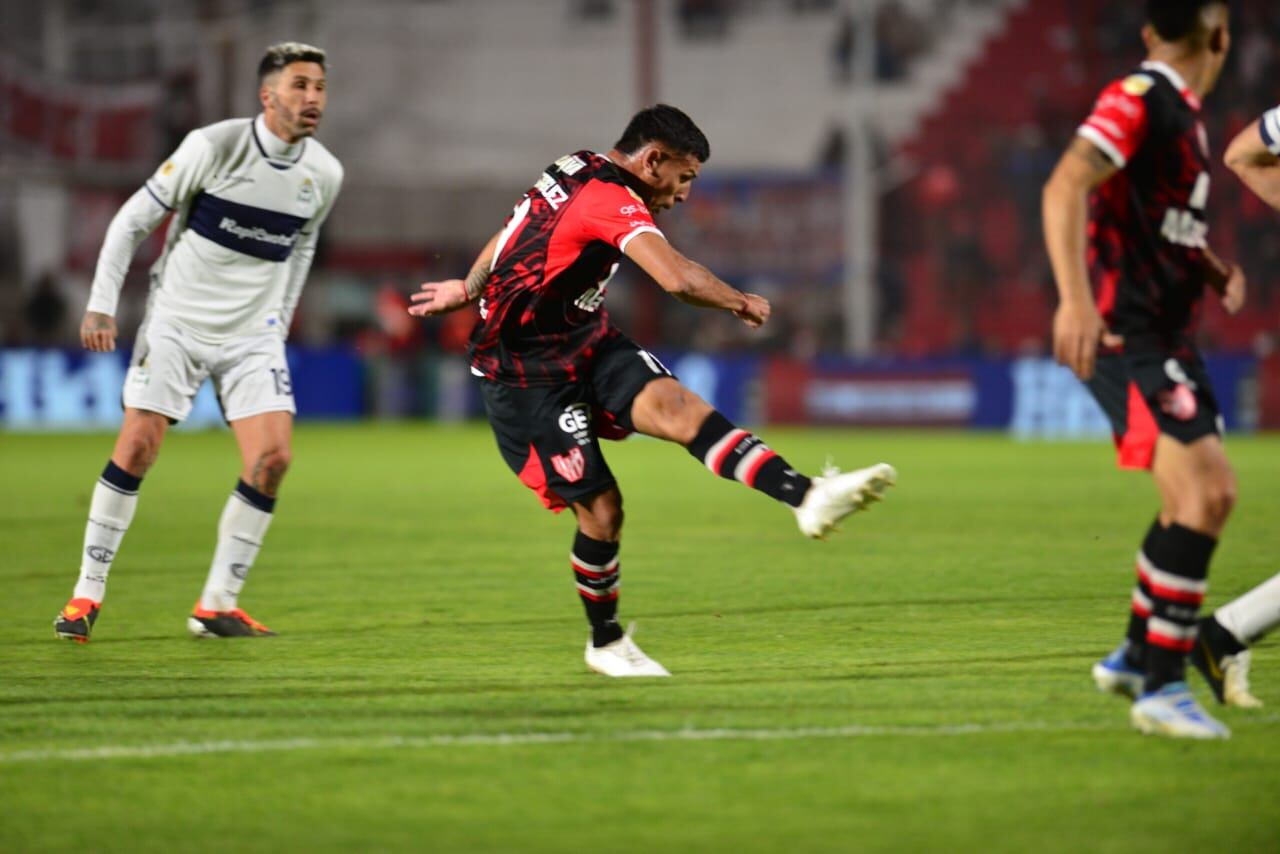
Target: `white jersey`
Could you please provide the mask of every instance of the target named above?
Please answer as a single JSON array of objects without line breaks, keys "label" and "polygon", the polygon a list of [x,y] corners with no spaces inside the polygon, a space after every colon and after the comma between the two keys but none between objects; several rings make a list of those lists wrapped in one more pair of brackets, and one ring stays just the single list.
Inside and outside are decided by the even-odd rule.
[{"label": "white jersey", "polygon": [[223,121],[191,132],[171,157],[122,208],[110,225],[99,259],[87,310],[114,315],[122,282],[137,245],[172,211],[162,255],[152,269],[148,315],[175,323],[202,338],[215,341],[276,328],[286,332],[314,255],[316,236],[340,190],[344,171],[337,159],[313,138],[289,145],[270,132],[261,116]]}]

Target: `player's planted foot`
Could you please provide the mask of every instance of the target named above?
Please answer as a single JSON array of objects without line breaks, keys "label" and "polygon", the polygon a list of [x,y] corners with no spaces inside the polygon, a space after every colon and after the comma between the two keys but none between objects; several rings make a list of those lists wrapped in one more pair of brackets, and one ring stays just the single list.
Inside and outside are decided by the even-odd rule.
[{"label": "player's planted foot", "polygon": [[64,607],[53,623],[57,637],[83,644],[89,641],[93,626],[100,611],[100,604],[86,598],[73,598]]},{"label": "player's planted foot", "polygon": [[1172,682],[1155,691],[1141,695],[1131,708],[1130,716],[1133,726],[1144,734],[1180,738],[1211,739],[1225,739],[1230,737],[1230,730],[1223,724],[1207,714],[1192,695],[1185,682]]},{"label": "player's planted foot", "polygon": [[629,630],[623,637],[605,646],[595,647],[591,641],[586,642],[585,661],[589,669],[610,677],[667,677],[671,674],[660,664],[647,656],[634,641]]},{"label": "player's planted foot", "polygon": [[277,633],[252,618],[241,609],[226,611],[212,611],[201,608],[198,601],[188,621],[188,630],[198,638],[221,637],[262,637],[273,636]]},{"label": "player's planted foot", "polygon": [[1100,691],[1112,693],[1135,700],[1143,692],[1145,675],[1141,667],[1135,665],[1127,657],[1129,646],[1127,640],[1106,657],[1093,665],[1092,678]]},{"label": "player's planted foot", "polygon": [[1225,632],[1211,616],[1200,619],[1198,625],[1198,634],[1196,643],[1189,654],[1188,659],[1202,675],[1212,690],[1218,702],[1225,705],[1247,708],[1261,707],[1264,703],[1251,693],[1248,674],[1251,662],[1251,653],[1247,648],[1239,649],[1240,643],[1230,644],[1237,649],[1228,649],[1229,641],[1222,636]]},{"label": "player's planted foot", "polygon": [[794,509],[800,530],[807,537],[821,539],[834,529],[838,521],[882,498],[889,487],[896,483],[896,471],[891,465],[881,463],[870,467],[842,474],[834,467],[826,468],[822,476],[814,477],[801,505]]}]

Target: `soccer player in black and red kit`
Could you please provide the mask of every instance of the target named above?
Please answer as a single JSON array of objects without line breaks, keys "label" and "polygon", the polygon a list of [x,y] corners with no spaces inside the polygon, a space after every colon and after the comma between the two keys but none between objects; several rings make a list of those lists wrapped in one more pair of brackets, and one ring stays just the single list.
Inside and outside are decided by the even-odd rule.
[{"label": "soccer player in black and red kit", "polygon": [[578,523],[570,561],[592,631],[585,655],[588,668],[612,676],[668,676],[668,671],[641,651],[618,624],[619,544],[623,516],[621,494],[600,449],[599,438],[620,438],[634,431],[681,444],[715,474],[741,482],[793,508],[803,534],[822,538],[839,519],[879,498],[896,477],[888,464],[808,479],[748,431],[739,428],[686,388],[653,356],[613,327],[602,305],[610,279],[625,253],[670,294],[694,306],[727,310],[754,329],[768,320],[771,306],[763,297],[739,292],[672,248],[654,222],[653,214],[684,201],[710,151],[706,138],[688,116],[671,106],[658,105],[639,112],[607,155],[581,150],[552,163],[514,209],[504,228],[487,243],[466,279],[424,283],[409,312],[420,317],[451,311],[479,298],[481,317],[471,336],[471,372],[480,378],[484,402],[501,454],[513,471],[554,512],[571,507]]},{"label": "soccer player in black and red kit", "polygon": [[[1208,249],[1205,210],[1209,189],[1210,149],[1200,115],[1201,100],[1216,84],[1229,47],[1228,4],[1222,0],[1148,0],[1144,37],[1149,59],[1132,73],[1106,87],[1044,188],[1044,232],[1061,300],[1053,326],[1055,357],[1085,381],[1113,424],[1120,467],[1150,470],[1160,495],[1161,509],[1141,545],[1125,643],[1093,668],[1094,679],[1102,689],[1133,697],[1130,720],[1142,732],[1177,737],[1220,738],[1230,731],[1200,708],[1184,681],[1185,659],[1195,642],[1198,611],[1206,591],[1209,561],[1235,501],[1236,480],[1223,448],[1219,407],[1193,338],[1206,283],[1216,290],[1228,311],[1237,311],[1244,301],[1244,277],[1238,267],[1223,264]],[[1097,284],[1096,304],[1090,290],[1090,267]]]}]

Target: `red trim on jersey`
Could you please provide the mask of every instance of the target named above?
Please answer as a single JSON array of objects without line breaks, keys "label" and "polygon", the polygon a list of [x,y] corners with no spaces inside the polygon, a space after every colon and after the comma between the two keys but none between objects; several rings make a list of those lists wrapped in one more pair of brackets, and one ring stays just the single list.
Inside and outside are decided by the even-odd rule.
[{"label": "red trim on jersey", "polygon": [[1155,419],[1135,382],[1130,381],[1128,388],[1128,404],[1125,433],[1114,437],[1118,452],[1118,464],[1120,468],[1145,470],[1151,467],[1159,431]]},{"label": "red trim on jersey", "polygon": [[1091,141],[1118,166],[1123,167],[1138,149],[1146,135],[1148,125],[1146,104],[1141,94],[1134,94],[1126,89],[1135,88],[1134,80],[1149,80],[1148,75],[1136,74],[1113,82],[1102,91],[1094,105],[1093,110],[1080,127],[1081,134]]},{"label": "red trim on jersey", "polygon": [[1115,305],[1121,272],[1117,269],[1109,269],[1102,272],[1099,283],[1096,300],[1098,312],[1105,320],[1109,320]]},{"label": "red trim on jersey", "polygon": [[518,476],[521,481],[536,494],[545,507],[555,513],[559,513],[568,507],[568,503],[558,495],[549,489],[547,485],[547,478],[540,459],[532,443],[529,448],[529,455]]},{"label": "red trim on jersey", "polygon": [[575,262],[589,243],[598,240],[620,249],[621,241],[641,227],[657,228],[646,205],[624,186],[594,179],[589,181],[572,196],[569,207],[560,217],[548,243],[543,281],[548,283]]},{"label": "red trim on jersey", "polygon": [[745,473],[742,483],[749,487],[754,487],[755,478],[763,464],[778,455],[770,449],[760,455]]}]

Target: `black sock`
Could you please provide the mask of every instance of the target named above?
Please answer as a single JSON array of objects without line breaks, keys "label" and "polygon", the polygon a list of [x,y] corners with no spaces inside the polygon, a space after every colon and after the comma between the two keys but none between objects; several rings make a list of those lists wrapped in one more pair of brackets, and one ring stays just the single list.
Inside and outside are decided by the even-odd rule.
[{"label": "black sock", "polygon": [[[1153,605],[1150,588],[1142,576],[1141,566],[1142,558],[1138,558],[1137,581],[1131,596],[1131,606],[1126,635],[1128,642],[1125,657],[1129,664],[1140,669],[1144,669],[1147,623]],[[1158,515],[1146,534],[1141,550],[1142,554],[1150,555],[1152,549],[1158,549],[1157,543],[1167,530],[1161,523]]]},{"label": "black sock", "polygon": [[689,452],[715,473],[727,479],[734,479],[793,507],[799,507],[810,484],[810,479],[791,469],[788,463],[750,432],[736,427],[718,411],[713,411],[702,425],[696,437],[687,447]]},{"label": "black sock", "polygon": [[575,537],[571,559],[579,594],[592,629],[592,641],[594,646],[601,647],[620,639],[624,633],[617,619],[620,578],[618,559],[619,543],[594,540],[578,530]]},{"label": "black sock", "polygon": [[1207,588],[1208,566],[1217,541],[1212,537],[1174,523],[1154,538],[1139,556],[1139,572],[1151,593],[1152,609],[1147,624],[1146,673],[1145,690],[1150,692],[1172,682],[1184,681],[1186,655],[1195,644],[1198,613]]}]

